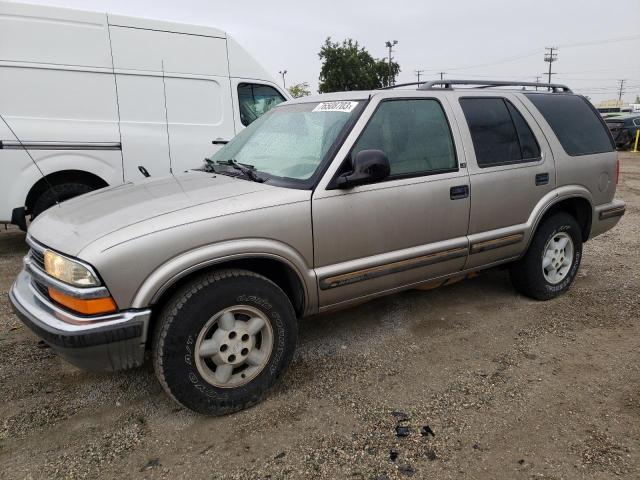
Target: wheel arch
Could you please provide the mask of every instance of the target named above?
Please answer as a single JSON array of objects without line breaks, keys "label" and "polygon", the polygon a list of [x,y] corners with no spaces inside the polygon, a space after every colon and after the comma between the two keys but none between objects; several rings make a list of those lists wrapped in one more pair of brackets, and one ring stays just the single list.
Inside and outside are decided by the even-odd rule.
[{"label": "wheel arch", "polygon": [[538,217],[536,222],[532,231],[535,234],[541,222],[558,212],[565,212],[573,216],[579,224],[583,243],[588,240],[591,229],[593,214],[593,206],[591,202],[586,196],[577,193],[570,195],[564,195],[556,198],[554,202],[548,204]]},{"label": "wheel arch", "polygon": [[[297,317],[301,318],[307,310],[309,301],[304,282],[296,268],[284,259],[268,255],[253,255],[241,257],[224,259],[187,269],[165,283],[152,299],[151,306],[155,313],[160,312],[180,288],[195,278],[211,271],[233,269],[242,269],[261,275],[275,283],[285,294],[290,299]],[[153,331],[155,322],[151,321],[149,328]]]},{"label": "wheel arch", "polygon": [[39,196],[49,188],[49,185],[57,185],[68,182],[76,182],[86,184],[97,189],[105,187],[109,185],[103,178],[93,173],[81,170],[60,170],[41,178],[30,188],[25,201],[25,206],[28,211],[32,211],[33,207]]}]

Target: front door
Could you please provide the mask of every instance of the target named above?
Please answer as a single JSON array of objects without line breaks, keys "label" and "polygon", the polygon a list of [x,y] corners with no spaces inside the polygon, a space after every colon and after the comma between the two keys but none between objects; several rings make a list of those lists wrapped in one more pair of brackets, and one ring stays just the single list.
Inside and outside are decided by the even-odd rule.
[{"label": "front door", "polygon": [[363,114],[374,111],[347,155],[346,164],[361,150],[371,149],[382,150],[389,157],[391,176],[378,183],[343,189],[327,189],[327,185],[333,176],[346,167],[331,168],[314,193],[312,207],[314,242],[314,261],[319,284],[319,299],[321,309],[388,291],[460,270],[466,260],[468,248],[467,234],[469,209],[469,182],[459,136],[452,124],[448,105],[441,100],[436,92],[420,98],[374,98]]}]

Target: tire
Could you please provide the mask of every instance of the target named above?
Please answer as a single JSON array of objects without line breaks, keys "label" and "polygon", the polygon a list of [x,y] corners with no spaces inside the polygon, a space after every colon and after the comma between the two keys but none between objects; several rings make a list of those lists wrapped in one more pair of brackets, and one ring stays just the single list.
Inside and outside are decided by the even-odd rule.
[{"label": "tire", "polygon": [[[546,219],[540,224],[524,257],[510,267],[510,279],[515,288],[522,294],[537,300],[548,300],[556,297],[567,291],[574,280],[580,265],[582,254],[582,238],[580,228],[575,218],[565,212],[559,212]],[[564,248],[553,248],[560,246],[566,238],[567,242]],[[568,265],[563,265],[563,260],[572,262]],[[545,255],[551,259],[545,261]],[[545,268],[544,263],[551,263]],[[555,265],[562,265],[556,270]],[[571,247],[570,253],[567,248]]]},{"label": "tire", "polygon": [[61,202],[72,198],[95,190],[95,188],[83,183],[71,182],[54,185],[46,190],[36,199],[31,212],[31,220],[35,219],[41,213],[56,204],[56,201]]},{"label": "tire", "polygon": [[[177,291],[162,311],[153,339],[152,354],[155,373],[165,391],[180,405],[202,414],[216,416],[239,411],[260,402],[276,384],[288,367],[294,354],[297,340],[297,319],[292,305],[285,293],[275,284],[266,278],[252,272],[234,269],[210,272],[189,282]],[[264,325],[254,336],[249,327],[257,319],[262,319]],[[224,369],[233,370],[225,382],[217,376]],[[254,354],[263,362],[259,365],[248,364]],[[231,328],[226,323],[230,315],[235,322]],[[244,363],[231,365],[231,360]]]}]

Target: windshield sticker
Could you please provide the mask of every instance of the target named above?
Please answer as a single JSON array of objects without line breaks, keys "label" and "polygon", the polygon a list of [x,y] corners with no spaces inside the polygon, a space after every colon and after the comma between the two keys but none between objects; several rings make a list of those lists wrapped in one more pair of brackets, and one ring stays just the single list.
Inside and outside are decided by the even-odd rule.
[{"label": "windshield sticker", "polygon": [[358,102],[350,101],[334,101],[330,102],[321,102],[311,111],[316,112],[344,112],[348,113],[352,111],[358,104]]}]

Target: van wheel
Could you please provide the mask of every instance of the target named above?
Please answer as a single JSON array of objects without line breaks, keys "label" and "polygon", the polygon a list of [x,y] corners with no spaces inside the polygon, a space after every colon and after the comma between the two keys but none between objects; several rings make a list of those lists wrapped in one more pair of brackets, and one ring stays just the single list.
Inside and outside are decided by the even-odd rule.
[{"label": "van wheel", "polygon": [[576,275],[580,264],[582,253],[582,239],[579,225],[573,217],[566,213],[560,212],[544,220],[537,230],[527,252],[522,259],[512,265],[510,269],[510,280],[519,292],[529,297],[540,300],[548,300],[556,297],[568,290]]},{"label": "van wheel", "polygon": [[65,183],[54,185],[46,190],[36,199],[31,212],[31,218],[32,220],[44,211],[56,204],[56,201],[61,202],[72,198],[95,190],[95,188],[89,185],[82,183],[73,182],[71,183]]},{"label": "van wheel", "polygon": [[234,269],[210,272],[187,283],[175,294],[162,311],[154,337],[152,354],[155,372],[165,391],[178,403],[194,411],[208,415],[220,415],[234,412],[256,404],[271,390],[286,370],[293,356],[297,340],[297,321],[292,304],[282,290],[268,279],[252,272]]}]

